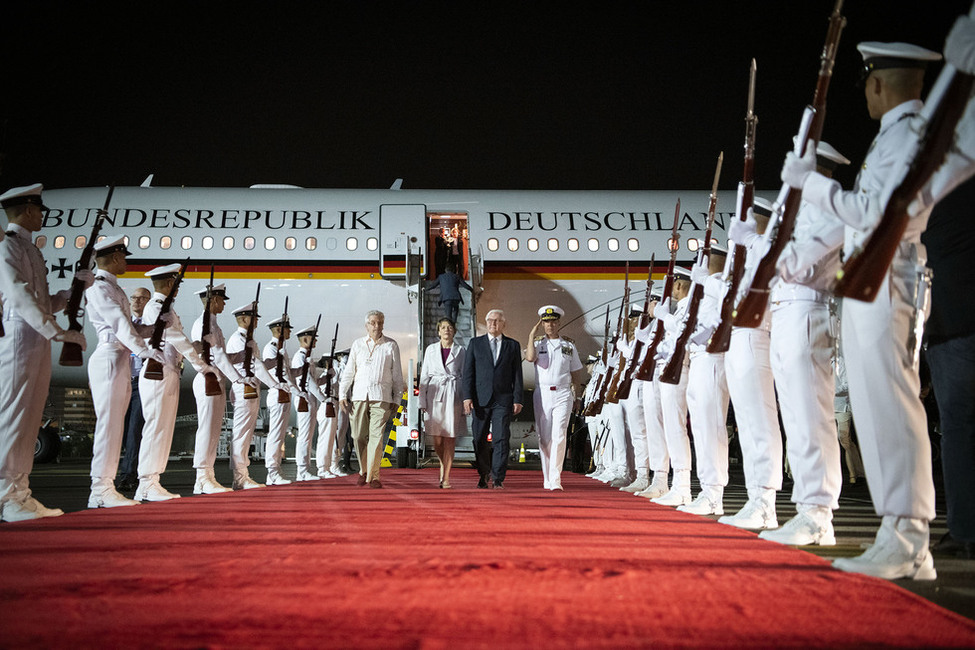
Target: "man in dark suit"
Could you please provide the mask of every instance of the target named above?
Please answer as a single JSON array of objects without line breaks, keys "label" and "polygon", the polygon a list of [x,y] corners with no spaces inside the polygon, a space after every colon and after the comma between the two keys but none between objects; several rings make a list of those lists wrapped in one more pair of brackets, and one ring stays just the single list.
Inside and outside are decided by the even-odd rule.
[{"label": "man in dark suit", "polygon": [[[495,308],[486,314],[487,335],[475,336],[469,344],[463,372],[462,393],[465,414],[472,414],[472,431],[476,465],[480,476],[478,488],[484,489],[488,487],[489,472],[495,489],[503,489],[509,449],[511,417],[521,412],[523,386],[521,348],[520,343],[503,335],[505,321],[504,312]],[[487,440],[489,430],[493,441]]]}]

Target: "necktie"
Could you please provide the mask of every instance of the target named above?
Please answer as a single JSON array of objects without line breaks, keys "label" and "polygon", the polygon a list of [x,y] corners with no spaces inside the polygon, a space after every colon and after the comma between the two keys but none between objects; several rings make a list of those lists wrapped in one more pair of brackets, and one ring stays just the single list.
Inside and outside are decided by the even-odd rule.
[{"label": "necktie", "polygon": [[499,338],[492,338],[491,341],[492,352],[495,363],[497,362],[499,349]]}]

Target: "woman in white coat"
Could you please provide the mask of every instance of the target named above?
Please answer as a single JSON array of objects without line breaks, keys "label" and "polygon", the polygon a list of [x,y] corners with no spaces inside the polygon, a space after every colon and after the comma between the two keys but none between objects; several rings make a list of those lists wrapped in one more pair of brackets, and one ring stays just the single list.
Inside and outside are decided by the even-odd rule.
[{"label": "woman in white coat", "polygon": [[466,349],[454,342],[456,330],[453,321],[447,318],[441,318],[436,325],[440,340],[430,345],[425,349],[420,380],[420,407],[424,414],[424,424],[426,432],[433,437],[435,453],[440,461],[440,488],[450,488],[449,476],[453,461],[456,438],[466,431],[466,419],[463,413],[459,384],[463,369]]}]

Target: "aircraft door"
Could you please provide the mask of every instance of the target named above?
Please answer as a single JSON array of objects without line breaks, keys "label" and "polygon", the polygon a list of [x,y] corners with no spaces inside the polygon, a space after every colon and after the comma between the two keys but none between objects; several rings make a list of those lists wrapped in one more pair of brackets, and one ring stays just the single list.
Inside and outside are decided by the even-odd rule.
[{"label": "aircraft door", "polygon": [[[404,279],[408,284],[415,284],[422,275],[426,273],[427,264],[426,245],[426,206],[421,204],[407,205],[380,205],[379,237],[380,273],[384,279]],[[414,271],[410,273],[410,266],[414,266]]]}]

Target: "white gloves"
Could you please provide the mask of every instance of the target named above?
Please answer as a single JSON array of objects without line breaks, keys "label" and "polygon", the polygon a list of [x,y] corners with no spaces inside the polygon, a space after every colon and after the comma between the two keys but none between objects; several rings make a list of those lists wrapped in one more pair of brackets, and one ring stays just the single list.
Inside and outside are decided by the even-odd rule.
[{"label": "white gloves", "polygon": [[700,260],[691,268],[690,275],[692,283],[703,286],[704,283],[710,275],[707,264],[703,259]]},{"label": "white gloves", "polygon": [[794,152],[789,152],[786,157],[781,173],[781,180],[786,184],[795,189],[801,189],[809,174],[816,171],[816,149],[815,144],[811,141],[807,141],[806,146],[806,151],[802,157],[797,156]]},{"label": "white gloves", "polygon": [[251,348],[252,352],[259,355],[260,351],[257,342],[253,338],[246,342],[246,347]]},{"label": "white gloves", "polygon": [[53,337],[53,341],[65,343],[73,343],[79,345],[83,351],[86,350],[86,340],[83,334],[80,332],[72,330],[61,330]]},{"label": "white gloves", "polygon": [[260,383],[256,376],[246,377],[248,376],[241,375],[233,382],[236,384],[242,384],[256,389],[260,387]]},{"label": "white gloves", "polygon": [[164,313],[158,313],[157,320],[161,321],[168,327],[173,326],[176,321],[175,315],[171,311]]},{"label": "white gloves", "polygon": [[960,71],[967,74],[975,74],[975,22],[967,15],[961,15],[956,20],[947,38],[944,51],[945,59]]},{"label": "white gloves", "polygon": [[166,359],[164,354],[162,350],[157,349],[149,347],[145,352],[138,354],[143,359],[154,359],[159,363],[165,365],[166,363]]},{"label": "white gloves", "polygon": [[75,274],[73,278],[83,283],[86,289],[91,287],[94,282],[95,277],[93,271],[86,269],[79,269]]},{"label": "white gloves", "polygon": [[212,347],[219,347],[220,343],[219,339],[216,334],[212,332],[203,337],[203,341]]},{"label": "white gloves", "polygon": [[747,246],[747,242],[757,234],[757,226],[752,208],[748,208],[746,220],[742,221],[736,218],[732,220],[728,228],[728,237],[737,244],[743,245]]},{"label": "white gloves", "polygon": [[289,392],[291,391],[291,385],[286,382],[282,381],[275,384],[272,388],[282,391]]},{"label": "white gloves", "polygon": [[655,318],[660,318],[665,315],[669,315],[671,312],[671,297],[668,297],[655,305],[652,312],[652,316]]},{"label": "white gloves", "polygon": [[198,369],[198,373],[203,374],[213,373],[219,377],[219,373],[218,369],[211,365],[205,363]]}]

